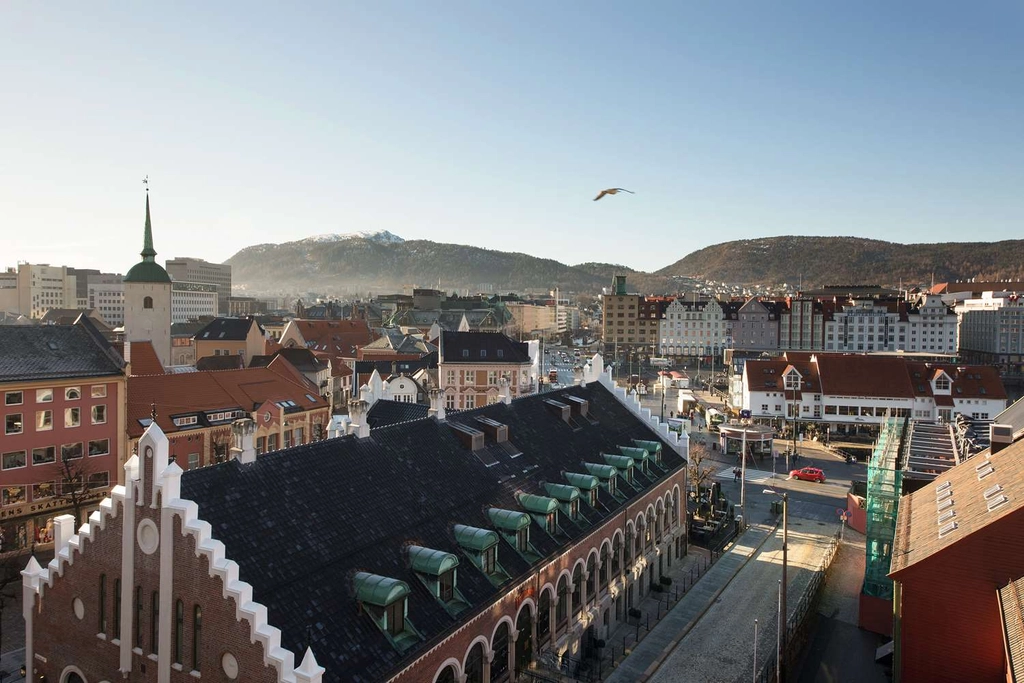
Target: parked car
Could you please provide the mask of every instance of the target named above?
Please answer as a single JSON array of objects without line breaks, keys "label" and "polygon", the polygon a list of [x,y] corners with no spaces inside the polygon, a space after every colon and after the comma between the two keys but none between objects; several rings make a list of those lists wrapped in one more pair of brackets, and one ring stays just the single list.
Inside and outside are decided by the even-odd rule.
[{"label": "parked car", "polygon": [[795,469],[790,472],[790,478],[793,479],[793,478],[806,481],[821,482],[826,482],[826,477],[824,473],[820,468],[810,467],[805,467],[800,469]]}]

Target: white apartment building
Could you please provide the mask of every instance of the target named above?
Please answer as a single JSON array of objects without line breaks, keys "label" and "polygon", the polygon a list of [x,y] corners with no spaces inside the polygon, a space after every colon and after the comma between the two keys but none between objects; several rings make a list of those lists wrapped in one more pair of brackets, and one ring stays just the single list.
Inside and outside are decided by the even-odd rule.
[{"label": "white apartment building", "polygon": [[217,285],[213,284],[178,281],[173,281],[171,293],[172,324],[186,322],[197,319],[202,316],[217,317],[219,308],[219,290]]},{"label": "white apartment building", "polygon": [[676,299],[667,306],[659,325],[659,335],[658,354],[662,356],[695,356],[718,355],[725,346],[726,334],[722,307],[717,300],[689,302]]},{"label": "white apartment building", "polygon": [[966,299],[957,305],[956,310],[959,321],[959,346],[961,354],[975,362],[994,363],[1009,366],[1020,366],[1024,359],[1024,299],[1016,292],[986,292],[979,298]]},{"label": "white apartment building", "polygon": [[[172,324],[196,320],[202,316],[217,317],[218,303],[218,289],[216,285],[209,284],[173,281],[171,292],[171,306]],[[106,323],[113,328],[123,326],[125,306],[124,295],[124,285],[120,283],[112,284],[89,284],[88,306],[98,310]]]},{"label": "white apartment building", "polygon": [[230,265],[213,263],[201,259],[189,257],[179,257],[165,261],[167,271],[174,281],[210,284],[216,286],[218,295],[218,308],[212,315],[227,315],[229,311],[229,299],[232,293],[232,274]]},{"label": "white apartment building", "polygon": [[[19,263],[17,269],[17,312],[32,318],[41,318],[49,309],[62,308],[76,309],[86,302],[77,299],[77,277],[65,266],[51,266],[47,264],[35,264]],[[4,283],[9,286],[12,270],[4,274]],[[9,304],[10,295],[3,297]]]},{"label": "white apartment building", "polygon": [[831,319],[824,322],[825,343],[824,350],[842,352],[901,351],[955,354],[957,349],[957,315],[943,303],[938,295],[924,294],[912,305],[900,301],[856,300],[837,307]]},{"label": "white apartment building", "polygon": [[88,307],[98,310],[106,324],[111,327],[122,327],[124,323],[124,285],[120,283],[91,283],[88,287]]}]

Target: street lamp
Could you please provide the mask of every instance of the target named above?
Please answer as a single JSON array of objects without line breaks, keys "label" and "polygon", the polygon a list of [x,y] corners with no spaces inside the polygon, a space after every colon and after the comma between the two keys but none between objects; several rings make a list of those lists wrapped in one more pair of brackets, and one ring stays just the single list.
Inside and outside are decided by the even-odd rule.
[{"label": "street lamp", "polygon": [[753,680],[754,683],[757,683],[757,652],[758,630],[758,619],[754,618],[754,647]]},{"label": "street lamp", "polygon": [[785,680],[783,670],[785,657],[784,653],[787,642],[786,624],[787,602],[788,534],[788,492],[779,493],[776,489],[764,488],[763,493],[779,496],[782,500],[783,530],[783,553],[782,576],[780,584],[779,611],[779,632],[778,636],[779,642],[777,656],[777,681],[780,683]]}]

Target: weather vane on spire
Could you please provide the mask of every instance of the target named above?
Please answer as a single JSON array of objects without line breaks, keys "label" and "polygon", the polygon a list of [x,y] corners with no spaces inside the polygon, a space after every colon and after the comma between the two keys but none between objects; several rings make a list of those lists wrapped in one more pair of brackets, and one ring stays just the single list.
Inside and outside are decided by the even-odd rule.
[{"label": "weather vane on spire", "polygon": [[148,173],[143,180],[142,183],[145,185],[146,189],[147,194],[149,190],[148,183],[149,185],[148,177]]}]

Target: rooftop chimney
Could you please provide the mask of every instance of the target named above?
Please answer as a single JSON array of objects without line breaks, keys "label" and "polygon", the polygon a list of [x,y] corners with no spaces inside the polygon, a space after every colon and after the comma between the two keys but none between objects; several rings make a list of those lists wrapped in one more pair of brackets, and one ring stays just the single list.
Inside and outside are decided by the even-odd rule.
[{"label": "rooftop chimney", "polygon": [[430,407],[428,410],[428,417],[432,417],[439,421],[445,421],[444,394],[439,390],[435,388],[430,390],[429,395]]},{"label": "rooftop chimney", "polygon": [[232,443],[231,454],[233,458],[238,460],[244,464],[255,462],[256,456],[254,442],[254,437],[256,428],[255,423],[251,418],[243,418],[233,422],[231,427],[232,433]]},{"label": "rooftop chimney", "polygon": [[1012,425],[1004,424],[990,424],[990,442],[991,454],[997,453],[1013,443],[1013,429]]},{"label": "rooftop chimney", "polygon": [[499,401],[507,405],[511,404],[511,395],[508,378],[502,376],[499,381]]},{"label": "rooftop chimney", "polygon": [[370,403],[362,400],[350,400],[348,405],[349,409],[349,415],[352,422],[349,428],[349,433],[355,435],[361,439],[367,438],[370,433],[370,429],[367,419],[367,415]]}]

